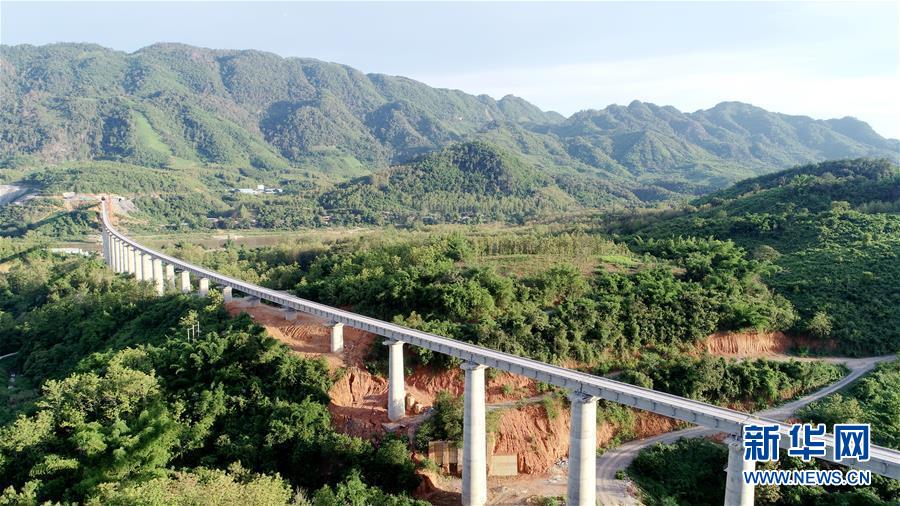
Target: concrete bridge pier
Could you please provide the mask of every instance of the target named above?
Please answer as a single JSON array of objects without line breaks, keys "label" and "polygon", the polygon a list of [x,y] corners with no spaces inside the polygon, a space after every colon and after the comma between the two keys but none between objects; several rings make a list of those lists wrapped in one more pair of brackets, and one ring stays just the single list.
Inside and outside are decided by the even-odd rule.
[{"label": "concrete bridge pier", "polygon": [[122,266],[121,264],[122,273],[129,274],[129,254],[130,246],[123,243],[122,248]]},{"label": "concrete bridge pier", "polygon": [[199,296],[204,297],[208,296],[209,288],[209,282],[208,278],[203,277],[198,280],[198,292]]},{"label": "concrete bridge pier", "polygon": [[135,252],[135,260],[134,264],[135,268],[134,274],[136,281],[142,281],[144,276],[143,267],[143,253],[137,249]]},{"label": "concrete bridge pier", "polygon": [[121,242],[117,238],[113,238],[112,243],[112,264],[113,271],[117,273],[121,272],[120,258],[121,254],[120,248]]},{"label": "concrete bridge pier", "polygon": [[403,342],[389,339],[382,342],[389,348],[389,360],[388,409],[388,420],[395,421],[399,420],[406,415],[405,404],[405,391],[404,376],[403,353]]},{"label": "concrete bridge pier", "polygon": [[231,287],[224,287],[222,291],[224,302],[231,302],[233,298],[233,288]]},{"label": "concrete bridge pier", "polygon": [[174,265],[168,263],[165,267],[165,283],[167,291],[175,291],[175,270]]},{"label": "concrete bridge pier", "polygon": [[132,248],[132,259],[131,257],[132,272],[136,280],[140,280],[142,275],[142,252],[136,248]]},{"label": "concrete bridge pier", "polygon": [[568,484],[567,489],[567,505],[574,506],[594,506],[596,502],[596,418],[597,398],[580,392],[572,392],[569,397],[571,404],[571,417]]},{"label": "concrete bridge pier", "polygon": [[153,279],[152,257],[146,253],[142,253],[142,281],[152,281]]},{"label": "concrete bridge pier", "polygon": [[180,272],[179,283],[179,288],[181,292],[186,294],[191,292],[190,273],[184,270]]},{"label": "concrete bridge pier", "polygon": [[725,498],[724,502],[725,506],[753,506],[754,502],[755,490],[753,485],[744,484],[743,476],[743,471],[751,471],[755,470],[755,462],[751,461],[744,461],[743,457],[744,449],[741,441],[738,437],[731,436],[725,440],[728,447],[728,459]]},{"label": "concrete bridge pier", "polygon": [[121,254],[121,242],[117,239],[113,239],[113,270],[117,273],[121,272],[121,260],[120,262]]},{"label": "concrete bridge pier", "polygon": [[135,264],[135,259],[136,249],[129,245],[126,245],[126,272],[132,275],[136,273]]},{"label": "concrete bridge pier", "polygon": [[465,372],[463,449],[462,462],[462,505],[467,506],[481,506],[487,503],[487,463],[485,401],[485,372],[486,366],[467,361],[461,367]]},{"label": "concrete bridge pier", "polygon": [[162,260],[158,258],[154,258],[152,262],[153,268],[153,277],[155,282],[156,290],[158,295],[163,295],[165,291],[165,287],[163,273],[163,267]]},{"label": "concrete bridge pier", "polygon": [[109,234],[105,228],[101,230],[101,252],[104,263],[106,263],[108,266],[110,262],[109,253]]},{"label": "concrete bridge pier", "polygon": [[[330,350],[333,353],[341,352],[344,348],[343,337],[343,331],[344,323],[333,322],[329,325],[331,329]],[[402,354],[400,359],[402,363]]]}]

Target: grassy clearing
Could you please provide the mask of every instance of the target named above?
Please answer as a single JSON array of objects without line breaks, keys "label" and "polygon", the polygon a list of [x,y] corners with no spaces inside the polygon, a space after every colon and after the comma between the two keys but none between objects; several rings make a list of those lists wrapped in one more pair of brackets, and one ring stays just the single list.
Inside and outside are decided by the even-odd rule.
[{"label": "grassy clearing", "polygon": [[514,277],[525,277],[535,275],[545,271],[550,268],[565,265],[575,266],[583,275],[591,275],[600,263],[596,257],[563,257],[555,255],[523,255],[500,255],[480,258],[472,262],[472,266],[490,266],[494,268],[501,274]]},{"label": "grassy clearing", "polygon": [[134,122],[135,131],[139,143],[148,149],[166,155],[171,155],[172,153],[169,147],[165,144],[144,115],[139,113],[134,113],[132,118]]}]

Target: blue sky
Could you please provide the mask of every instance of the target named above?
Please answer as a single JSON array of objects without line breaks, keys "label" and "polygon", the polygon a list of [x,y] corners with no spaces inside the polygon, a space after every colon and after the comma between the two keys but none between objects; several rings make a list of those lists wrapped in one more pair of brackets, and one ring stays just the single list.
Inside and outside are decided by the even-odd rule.
[{"label": "blue sky", "polygon": [[869,122],[883,135],[900,138],[900,43],[898,37],[898,2],[872,3],[855,2],[661,3],[260,3],[214,2],[181,3],[107,2],[21,3],[0,1],[0,41],[5,44],[67,42],[91,42],[129,52],[161,40],[217,48],[266,50],[285,56],[304,56],[348,64],[364,71],[408,76],[432,85],[499,97],[511,93],[563,114],[639,99],[692,111],[729,99],[749,102],[774,111],[823,118],[853,116]]}]

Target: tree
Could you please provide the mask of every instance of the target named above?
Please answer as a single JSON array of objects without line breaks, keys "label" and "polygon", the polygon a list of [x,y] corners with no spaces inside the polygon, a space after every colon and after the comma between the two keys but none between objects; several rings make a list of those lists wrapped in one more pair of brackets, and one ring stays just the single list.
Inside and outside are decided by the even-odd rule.
[{"label": "tree", "polygon": [[807,329],[814,337],[825,338],[830,336],[832,331],[832,323],[830,317],[823,311],[817,311],[807,324]]}]

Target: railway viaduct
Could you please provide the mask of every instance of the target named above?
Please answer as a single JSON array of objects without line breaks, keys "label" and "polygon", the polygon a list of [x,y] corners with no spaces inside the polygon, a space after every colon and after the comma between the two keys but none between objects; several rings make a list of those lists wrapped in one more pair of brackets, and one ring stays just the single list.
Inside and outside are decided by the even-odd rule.
[{"label": "railway viaduct", "polygon": [[[596,502],[596,406],[599,398],[706,427],[730,435],[726,485],[725,506],[751,506],[754,501],[754,486],[743,484],[742,471],[754,470],[754,462],[744,462],[740,438],[744,425],[778,425],[782,447],[789,447],[789,426],[776,421],[568,369],[397,325],[314,302],[232,278],[169,256],[141,245],[116,230],[110,222],[108,200],[101,203],[103,259],[115,272],[133,275],[137,280],[153,282],[160,296],[167,291],[192,292],[194,277],[200,297],[207,295],[211,282],[220,287],[226,300],[230,300],[234,290],[286,308],[314,315],[332,322],[331,350],[336,351],[343,349],[343,326],[347,325],[382,336],[389,351],[388,417],[395,422],[405,416],[403,349],[405,345],[420,347],[461,359],[465,376],[462,475],[462,504],[478,506],[487,503],[487,462],[485,404],[485,369],[490,367],[524,376],[570,390],[571,423],[567,505],[594,506]],[[895,479],[900,479],[900,452],[872,445],[868,462],[850,462],[849,467],[864,469]],[[826,460],[834,462],[834,440],[833,435],[826,435]]]}]

